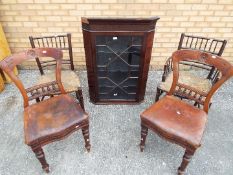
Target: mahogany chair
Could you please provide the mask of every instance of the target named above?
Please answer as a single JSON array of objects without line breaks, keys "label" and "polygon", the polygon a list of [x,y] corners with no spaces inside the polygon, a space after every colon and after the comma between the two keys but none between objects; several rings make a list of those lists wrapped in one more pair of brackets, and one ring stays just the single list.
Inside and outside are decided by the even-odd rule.
[{"label": "mahogany chair", "polygon": [[[209,105],[211,98],[218,88],[233,75],[233,66],[228,62],[222,58],[205,52],[190,50],[179,50],[174,52],[172,56],[173,70],[173,80],[172,85],[169,91],[166,96],[162,98],[147,109],[141,113],[141,139],[140,148],[142,152],[144,150],[146,138],[148,133],[148,128],[167,140],[174,143],[179,145],[185,148],[185,153],[183,157],[183,161],[178,169],[178,174],[183,175],[186,168],[197,148],[201,146],[201,141],[207,120],[207,116],[209,108]],[[193,61],[191,60],[201,62],[215,67],[219,71],[221,75],[217,81],[207,93],[200,91],[197,89],[179,82],[179,62],[182,61]],[[198,108],[189,103],[181,100],[175,96],[171,96],[175,94],[175,95],[184,94],[189,99],[191,99],[196,102],[203,105],[203,108]]]},{"label": "mahogany chair", "polygon": [[[0,66],[5,73],[9,76],[18,88],[23,96],[24,102],[24,125],[25,143],[30,146],[33,151],[40,162],[44,171],[49,172],[49,166],[46,161],[44,153],[42,147],[43,146],[52,142],[60,140],[77,130],[81,129],[84,137],[85,143],[85,147],[89,153],[91,147],[89,137],[89,118],[87,113],[77,104],[75,99],[67,95],[61,82],[61,69],[62,57],[63,55],[61,50],[53,48],[37,48],[35,49],[30,49],[13,55],[6,58],[0,62]],[[21,81],[14,75],[13,70],[14,66],[15,66],[26,60],[30,59],[34,59],[38,57],[53,57],[56,61],[56,80],[54,81],[35,86],[25,89]],[[49,96],[52,94],[56,96],[46,99],[37,103],[32,104],[33,100],[43,96]],[[58,91],[60,91],[60,95],[56,95]]]},{"label": "mahogany chair", "polygon": [[[81,106],[85,111],[83,99],[82,90],[79,78],[77,74],[75,73],[74,69],[73,56],[71,39],[71,35],[72,34],[68,33],[64,35],[45,36],[41,37],[35,37],[29,36],[30,43],[32,48],[40,48],[44,47],[53,48],[58,48],[62,50],[66,57],[67,58],[63,58],[62,64],[64,68],[66,68],[67,69],[62,71],[62,82],[66,91],[66,92],[70,93],[75,92],[77,98]],[[56,64],[56,60],[41,60],[40,58],[36,58],[36,61],[40,72],[42,76],[39,79],[37,83],[38,85],[41,84],[53,81],[55,80],[54,71],[48,70],[46,71],[43,69],[51,67],[50,68]]]},{"label": "mahogany chair", "polygon": [[[190,61],[181,61],[180,63],[186,71],[180,71],[180,81],[196,88],[203,92],[208,92],[218,77],[219,73],[214,67],[209,65],[205,63],[199,62],[197,60],[194,60]],[[226,40],[196,36],[189,35],[182,33],[180,39],[178,47],[178,50],[190,49],[195,50],[206,51],[204,52],[210,53],[214,55],[221,56],[223,52],[227,42]],[[172,74],[173,67],[171,57],[169,57],[164,66],[164,71],[162,76],[162,80],[157,87],[157,91],[155,101],[158,101],[161,95],[167,93],[171,87],[173,78],[173,72]],[[187,69],[191,69],[200,70],[204,72],[204,76],[197,75],[191,72],[192,71],[187,71]],[[180,94],[180,97],[183,98],[182,94]],[[197,103],[195,103],[195,105],[200,105]]]}]

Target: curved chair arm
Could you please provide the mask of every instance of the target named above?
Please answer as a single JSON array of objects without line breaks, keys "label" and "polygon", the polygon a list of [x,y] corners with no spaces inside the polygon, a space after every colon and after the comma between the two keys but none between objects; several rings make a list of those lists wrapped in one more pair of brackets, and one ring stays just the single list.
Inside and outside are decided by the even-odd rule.
[{"label": "curved chair arm", "polygon": [[[184,65],[197,68],[206,70],[210,71],[212,70],[212,66],[208,65],[208,64],[197,61],[191,60],[187,60],[189,61],[183,61],[179,62],[180,65]],[[169,73],[173,70],[172,57],[169,57],[166,61],[165,65],[164,66],[164,71],[162,77],[162,78],[163,83],[166,79]],[[208,79],[212,80],[212,77],[208,78]],[[214,79],[212,82],[214,83]],[[211,73],[214,74],[214,72]]]}]

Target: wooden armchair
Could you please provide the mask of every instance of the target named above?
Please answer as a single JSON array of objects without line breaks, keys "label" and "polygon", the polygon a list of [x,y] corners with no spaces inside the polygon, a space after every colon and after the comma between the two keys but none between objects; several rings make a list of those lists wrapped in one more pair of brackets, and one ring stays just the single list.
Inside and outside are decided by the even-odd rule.
[{"label": "wooden armchair", "polygon": [[[45,159],[45,156],[42,147],[43,146],[52,142],[62,139],[78,129],[82,129],[83,134],[85,142],[85,146],[88,151],[90,151],[89,131],[89,117],[75,100],[68,95],[67,95],[61,82],[61,77],[62,51],[58,49],[52,48],[38,48],[34,49],[30,49],[13,55],[6,58],[0,62],[0,66],[3,71],[9,76],[18,88],[23,96],[24,102],[24,125],[25,143],[32,148],[33,151],[40,162],[44,171],[49,172],[49,166]],[[26,60],[30,59],[34,59],[38,57],[53,57],[56,61],[56,72],[54,73],[56,76],[56,80],[54,81],[38,85],[25,89],[21,81],[14,75],[13,70],[14,66],[15,66]],[[57,94],[57,93],[61,94],[37,103],[31,104],[32,100],[37,99],[44,96],[49,96],[52,94]]]},{"label": "wooden armchair", "polygon": [[[85,111],[84,106],[82,91],[79,78],[75,71],[74,72],[73,56],[71,39],[71,35],[69,32],[68,34],[62,35],[47,36],[39,37],[34,37],[30,36],[29,38],[30,42],[32,48],[40,48],[44,47],[53,48],[57,48],[61,49],[68,58],[63,59],[62,63],[63,67],[67,67],[68,65],[68,70],[63,70],[62,73],[62,82],[67,93],[75,92],[77,98],[80,103],[81,106]],[[56,62],[55,60],[41,60],[40,58],[36,58],[36,61],[40,72],[42,76],[39,79],[37,83],[38,85],[41,84],[50,82],[55,80],[54,71],[45,71],[44,68],[48,68],[54,66]]]},{"label": "wooden armchair", "polygon": [[[196,88],[203,92],[208,92],[209,90],[215,82],[218,77],[219,73],[215,68],[205,63],[199,62],[197,60],[193,60],[191,61],[181,61],[179,64],[183,66],[183,69],[189,69],[189,70],[193,68],[196,70],[201,70],[206,73],[205,74],[201,76],[200,75],[196,75],[190,71],[180,71],[180,81],[191,86]],[[224,50],[225,46],[227,42],[226,40],[222,40],[211,38],[195,36],[189,35],[182,33],[180,39],[178,50],[190,49],[194,50],[198,50],[213,54],[214,55],[221,56]],[[155,101],[158,101],[160,97],[163,93],[167,93],[170,89],[172,84],[173,76],[173,72],[172,74],[173,67],[171,57],[169,57],[164,66],[164,71],[162,77],[162,82],[160,82],[157,88],[157,91]],[[183,98],[182,96],[179,97]]]},{"label": "wooden armchair", "polygon": [[[189,50],[179,50],[174,52],[172,56],[173,72],[173,80],[172,85],[169,91],[166,96],[162,98],[147,109],[141,114],[141,139],[140,148],[143,152],[145,145],[146,137],[148,132],[148,128],[167,140],[174,143],[178,144],[186,149],[182,162],[178,170],[178,174],[184,174],[186,168],[197,148],[201,146],[201,141],[207,120],[207,116],[209,108],[209,104],[212,96],[221,85],[231,77],[233,76],[233,66],[228,62],[222,58],[211,54],[199,51]],[[188,85],[186,85],[179,81],[179,63],[182,61],[198,61],[212,66],[216,68],[220,73],[219,79],[215,83],[208,92],[203,92],[199,90]],[[170,96],[175,94],[179,96],[181,94],[185,95],[186,98],[191,99],[196,102],[203,105],[203,109],[198,108],[181,100],[174,96]]]}]

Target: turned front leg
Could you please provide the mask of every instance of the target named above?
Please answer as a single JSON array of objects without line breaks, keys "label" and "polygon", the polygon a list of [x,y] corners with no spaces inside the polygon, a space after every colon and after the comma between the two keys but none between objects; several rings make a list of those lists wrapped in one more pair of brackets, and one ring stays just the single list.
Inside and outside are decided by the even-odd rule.
[{"label": "turned front leg", "polygon": [[49,164],[46,162],[45,155],[42,148],[40,147],[31,147],[37,158],[40,162],[42,166],[42,169],[47,173],[49,173]]},{"label": "turned front leg", "polygon": [[184,175],[186,169],[189,163],[190,162],[193,155],[195,151],[196,150],[186,150],[184,155],[183,158],[182,162],[179,168],[178,169],[178,175]]},{"label": "turned front leg", "polygon": [[85,148],[86,148],[88,152],[90,152],[91,144],[90,146],[89,132],[89,125],[86,126],[82,128],[82,132],[85,142]]},{"label": "turned front leg", "polygon": [[141,140],[140,147],[140,151],[143,152],[145,145],[146,138],[148,133],[148,128],[146,126],[142,125],[141,126]]}]

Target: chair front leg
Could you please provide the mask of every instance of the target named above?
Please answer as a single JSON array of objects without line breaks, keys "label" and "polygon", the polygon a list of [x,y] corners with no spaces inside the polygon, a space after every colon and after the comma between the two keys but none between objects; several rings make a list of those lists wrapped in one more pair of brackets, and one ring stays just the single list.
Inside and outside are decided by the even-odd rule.
[{"label": "chair front leg", "polygon": [[82,89],[80,89],[75,92],[76,93],[76,97],[79,101],[80,105],[85,112],[83,97],[82,93]]},{"label": "chair front leg", "polygon": [[191,159],[195,152],[195,150],[187,150],[186,148],[185,154],[184,154],[182,162],[179,168],[178,169],[178,175],[184,175],[186,168],[191,160]]},{"label": "chair front leg", "polygon": [[84,138],[85,144],[85,148],[86,148],[88,152],[90,152],[91,144],[90,146],[89,132],[89,125],[86,126],[82,128],[82,133]]},{"label": "chair front leg", "polygon": [[37,158],[40,162],[42,166],[42,169],[47,173],[49,173],[49,164],[46,162],[45,155],[42,148],[40,147],[42,146],[37,147],[39,146],[32,147],[34,146],[31,146],[32,151],[34,152]]},{"label": "chair front leg", "polygon": [[148,128],[142,124],[141,125],[141,140],[140,147],[140,151],[143,152],[145,145],[146,138],[148,133]]}]

